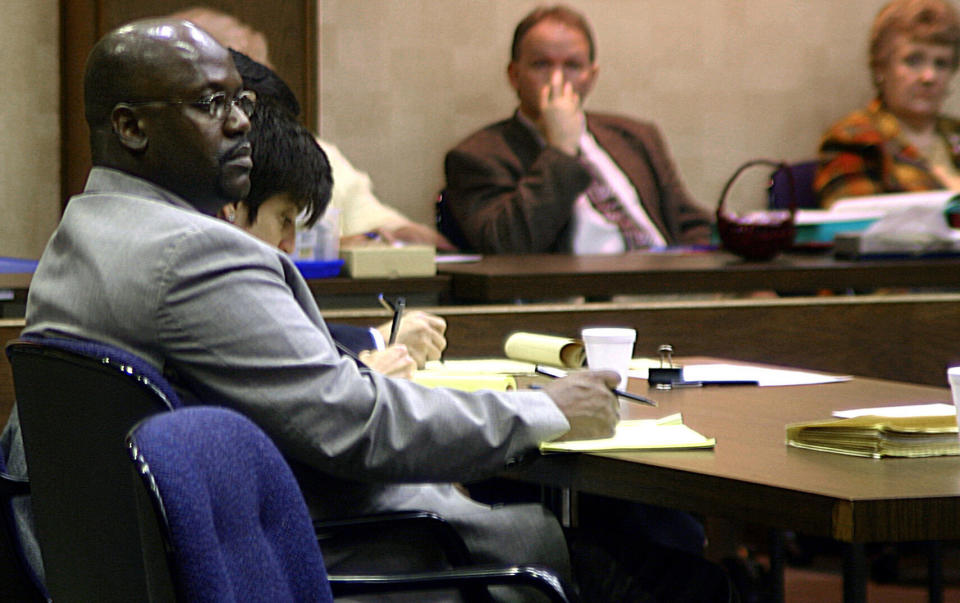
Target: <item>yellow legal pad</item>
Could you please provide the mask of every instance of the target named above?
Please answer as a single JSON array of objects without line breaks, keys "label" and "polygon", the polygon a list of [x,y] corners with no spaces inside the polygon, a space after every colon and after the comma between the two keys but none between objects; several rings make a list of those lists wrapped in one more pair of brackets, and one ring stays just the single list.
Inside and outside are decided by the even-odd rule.
[{"label": "yellow legal pad", "polygon": [[923,457],[953,455],[960,455],[956,416],[942,416],[887,417],[872,415],[851,418],[789,424],[786,429],[787,444],[799,448],[875,458],[890,457]]},{"label": "yellow legal pad", "polygon": [[683,424],[681,414],[677,413],[655,420],[623,420],[618,423],[614,436],[604,439],[548,442],[540,443],[540,452],[592,452],[700,449],[713,448],[716,444],[715,439],[706,437]]},{"label": "yellow legal pad", "polygon": [[426,367],[415,372],[412,378],[414,382],[429,387],[446,387],[467,391],[487,390],[506,391],[517,389],[516,375],[533,374],[535,365],[503,359],[473,359],[467,360],[431,361],[426,363]]},{"label": "yellow legal pad", "polygon": [[505,356],[510,359],[536,364],[544,364],[564,368],[581,368],[586,362],[586,355],[584,343],[578,339],[526,332],[514,332],[506,339],[504,345]]},{"label": "yellow legal pad", "polygon": [[512,375],[535,374],[535,364],[502,358],[481,358],[479,359],[447,360],[441,361],[428,361],[424,369],[416,373],[474,374],[479,375],[501,374]]},{"label": "yellow legal pad", "polygon": [[508,391],[517,389],[516,381],[513,376],[507,375],[489,374],[485,375],[479,374],[464,374],[423,371],[416,371],[412,380],[416,383],[429,387],[446,387],[470,392],[481,390]]}]

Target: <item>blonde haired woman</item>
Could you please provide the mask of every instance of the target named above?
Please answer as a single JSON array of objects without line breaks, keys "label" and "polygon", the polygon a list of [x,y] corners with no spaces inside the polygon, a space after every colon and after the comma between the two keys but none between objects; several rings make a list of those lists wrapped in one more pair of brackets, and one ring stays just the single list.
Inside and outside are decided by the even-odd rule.
[{"label": "blonde haired woman", "polygon": [[843,197],[887,193],[947,189],[960,190],[960,121],[941,115],[942,105],[949,92],[949,85],[957,70],[960,39],[960,20],[954,7],[947,0],[895,0],[885,6],[875,18],[870,39],[870,67],[877,96],[867,107],[854,112],[833,126],[825,135],[820,148],[821,164],[813,186],[824,207]]}]

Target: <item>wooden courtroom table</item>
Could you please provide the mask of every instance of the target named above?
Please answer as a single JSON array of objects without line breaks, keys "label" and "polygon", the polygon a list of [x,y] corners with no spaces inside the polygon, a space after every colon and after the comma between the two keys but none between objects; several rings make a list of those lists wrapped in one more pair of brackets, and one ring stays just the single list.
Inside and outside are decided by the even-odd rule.
[{"label": "wooden courtroom table", "polygon": [[[388,296],[404,295],[416,299],[431,300],[431,303],[446,303],[449,298],[451,277],[439,274],[430,277],[373,278],[357,279],[346,277],[307,279],[308,285],[322,307],[338,305],[336,300],[347,300],[349,305],[377,307],[377,295],[382,292]],[[35,261],[0,257],[0,293],[9,292],[4,296],[0,294],[0,302],[17,302],[22,315],[22,308],[36,263]],[[4,314],[0,310],[0,317],[13,318],[12,314]]]},{"label": "wooden courtroom table", "polygon": [[[11,367],[5,353],[0,355],[0,425],[4,425],[15,401]],[[23,327],[23,319],[0,319],[0,348],[4,348],[8,341],[18,337]]]},{"label": "wooden courtroom table", "polygon": [[0,257],[0,318],[22,316],[25,304],[27,291],[32,278],[33,271],[36,265],[36,261],[4,257]]},{"label": "wooden courtroom table", "polygon": [[[423,307],[447,320],[448,357],[502,357],[504,339],[512,332],[522,330],[576,337],[584,326],[628,326],[638,329],[635,355],[655,357],[659,344],[672,344],[677,354],[714,356],[807,367],[813,369],[935,385],[946,385],[945,368],[960,361],[960,294],[909,294],[899,295],[827,296],[812,297],[731,299],[689,301],[612,303],[492,305]],[[390,319],[386,310],[324,310],[326,320],[369,326]]]},{"label": "wooden courtroom table", "polygon": [[[576,337],[584,325],[619,325],[636,327],[639,334],[634,354],[654,357],[659,343],[671,343],[678,354],[719,356],[747,361],[776,363],[826,371],[934,385],[946,385],[945,367],[960,364],[960,294],[819,297],[673,302],[448,306],[423,308],[443,316],[447,322],[448,357],[497,357],[503,355],[503,342],[508,334],[521,329]],[[323,310],[325,319],[370,327],[390,319],[390,314],[381,309]],[[14,400],[10,368],[5,355],[0,355],[0,424],[4,423]],[[24,323],[21,319],[0,319],[0,347],[18,336]]]},{"label": "wooden courtroom table", "polygon": [[[686,424],[719,440],[716,451],[613,456],[558,456],[541,459],[517,475],[525,479],[644,501],[832,537],[851,543],[960,538],[960,458],[873,461],[785,448],[783,426],[788,422],[826,417],[834,409],[929,401],[949,401],[949,390],[857,378],[854,382],[816,386],[773,388],[739,387],[649,393],[661,403],[659,409],[630,408],[647,417],[682,411]],[[945,366],[960,363],[959,294],[869,296],[613,304],[490,306],[429,308],[447,319],[450,357],[501,356],[503,337],[512,330],[523,329],[576,335],[583,324],[631,325],[638,327],[637,355],[654,355],[658,343],[671,343],[684,355],[699,354],[783,364],[840,373],[865,374],[945,386]],[[327,319],[371,325],[388,317],[385,311],[353,310],[323,312]],[[9,366],[4,355],[0,360],[0,423],[4,423],[14,398]],[[0,344],[19,336],[23,320],[0,320]],[[643,383],[632,382],[631,387],[643,392]]]},{"label": "wooden courtroom table", "polygon": [[0,289],[13,290],[27,290],[32,279],[32,271],[28,272],[0,272]]},{"label": "wooden courtroom table", "polygon": [[[826,371],[934,385],[946,385],[945,367],[960,364],[960,294],[909,294],[905,295],[814,297],[673,302],[443,306],[422,308],[441,315],[447,320],[448,357],[494,357],[503,355],[503,342],[508,334],[521,329],[576,337],[583,326],[600,325],[633,326],[639,331],[634,354],[655,357],[657,347],[664,342],[673,345],[678,354],[719,356],[747,361],[776,363]],[[383,309],[323,310],[326,320],[366,326],[381,324],[391,316]],[[0,422],[4,422],[13,402],[12,378],[5,355],[0,355]],[[0,345],[18,336],[23,326],[23,319],[0,319]]]},{"label": "wooden courtroom table", "polygon": [[[768,262],[745,262],[725,251],[704,252],[636,252],[613,256],[577,256],[556,254],[487,256],[475,263],[438,264],[438,274],[431,277],[354,279],[346,277],[307,280],[321,308],[375,307],[378,292],[391,296],[401,295],[428,303],[488,303],[565,298],[580,296],[595,299],[628,294],[729,293],[772,290],[784,293],[809,293],[823,290],[842,291],[870,291],[880,288],[958,287],[960,283],[960,258],[895,259],[880,261],[840,261],[828,255],[783,255]],[[0,290],[13,291],[22,305],[32,276],[30,272],[4,272],[0,265]]]},{"label": "wooden courtroom table", "polygon": [[0,289],[27,288],[37,264],[36,260],[25,259],[6,257],[0,256]]},{"label": "wooden courtroom table", "polygon": [[868,291],[883,287],[957,287],[960,283],[960,258],[940,258],[843,261],[829,255],[791,254],[779,256],[768,262],[748,262],[723,251],[705,252],[634,252],[611,256],[581,256],[550,254],[485,256],[480,262],[440,265],[439,271],[452,277],[451,299],[461,302],[492,302],[522,299],[532,300],[576,296],[598,298],[616,295],[710,292],[730,293],[769,290],[781,292],[815,292],[824,289],[838,291]]},{"label": "wooden courtroom table", "polygon": [[405,296],[411,301],[420,300],[433,304],[449,302],[451,276],[439,274],[431,277],[365,278],[335,277],[334,278],[306,279],[308,285],[321,309],[332,307],[379,307],[378,294],[382,293],[388,297]]},{"label": "wooden courtroom table", "polygon": [[513,479],[690,511],[710,517],[720,517],[849,542],[849,562],[844,581],[845,601],[865,601],[866,571],[862,543],[960,539],[960,456],[917,459],[871,459],[791,448],[785,445],[785,425],[793,422],[829,418],[833,410],[912,403],[951,402],[950,389],[858,378],[848,382],[819,385],[776,387],[737,386],[661,391],[649,388],[645,380],[631,379],[629,389],[659,401],[658,409],[629,403],[627,418],[654,418],[681,411],[686,425],[718,441],[714,450],[630,453],[542,455],[505,474]]}]

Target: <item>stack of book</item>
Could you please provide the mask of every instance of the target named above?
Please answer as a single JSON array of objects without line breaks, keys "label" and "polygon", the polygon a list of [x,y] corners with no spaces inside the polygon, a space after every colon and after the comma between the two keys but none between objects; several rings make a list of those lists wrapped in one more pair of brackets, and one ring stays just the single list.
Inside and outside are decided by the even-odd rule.
[{"label": "stack of book", "polygon": [[792,424],[787,426],[787,444],[794,447],[874,458],[891,457],[923,457],[953,455],[960,455],[960,439],[958,435],[957,419],[955,415],[940,416],[888,417],[873,415],[850,418]]}]

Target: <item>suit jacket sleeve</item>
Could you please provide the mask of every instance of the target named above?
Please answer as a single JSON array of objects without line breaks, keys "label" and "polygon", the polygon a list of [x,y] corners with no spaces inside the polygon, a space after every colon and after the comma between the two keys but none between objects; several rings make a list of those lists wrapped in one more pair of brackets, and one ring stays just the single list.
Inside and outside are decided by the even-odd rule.
[{"label": "suit jacket sleeve", "polygon": [[590,183],[590,174],[576,159],[552,147],[543,147],[524,126],[515,120],[507,120],[485,129],[470,137],[448,153],[445,162],[446,182],[445,197],[451,213],[471,246],[482,253],[529,253],[559,251],[570,221],[574,202]]},{"label": "suit jacket sleeve", "polygon": [[659,129],[651,124],[651,159],[658,173],[662,192],[661,208],[668,244],[702,245],[710,243],[712,215],[691,197],[679,174]]},{"label": "suit jacket sleeve", "polygon": [[671,157],[666,143],[658,128],[654,124],[610,115],[588,114],[588,125],[597,141],[611,157],[632,183],[638,194],[645,211],[666,239],[668,244],[708,244],[710,239],[711,214],[695,201],[688,192]]},{"label": "suit jacket sleeve", "polygon": [[188,231],[165,245],[159,284],[156,329],[168,362],[189,388],[204,402],[235,407],[262,426],[288,457],[332,475],[356,480],[417,482],[465,480],[495,472],[534,449],[541,440],[554,438],[568,430],[568,423],[550,399],[541,392],[481,393],[469,394],[446,389],[432,389],[364,370],[337,352],[309,289],[290,259],[241,233],[217,227]]}]

